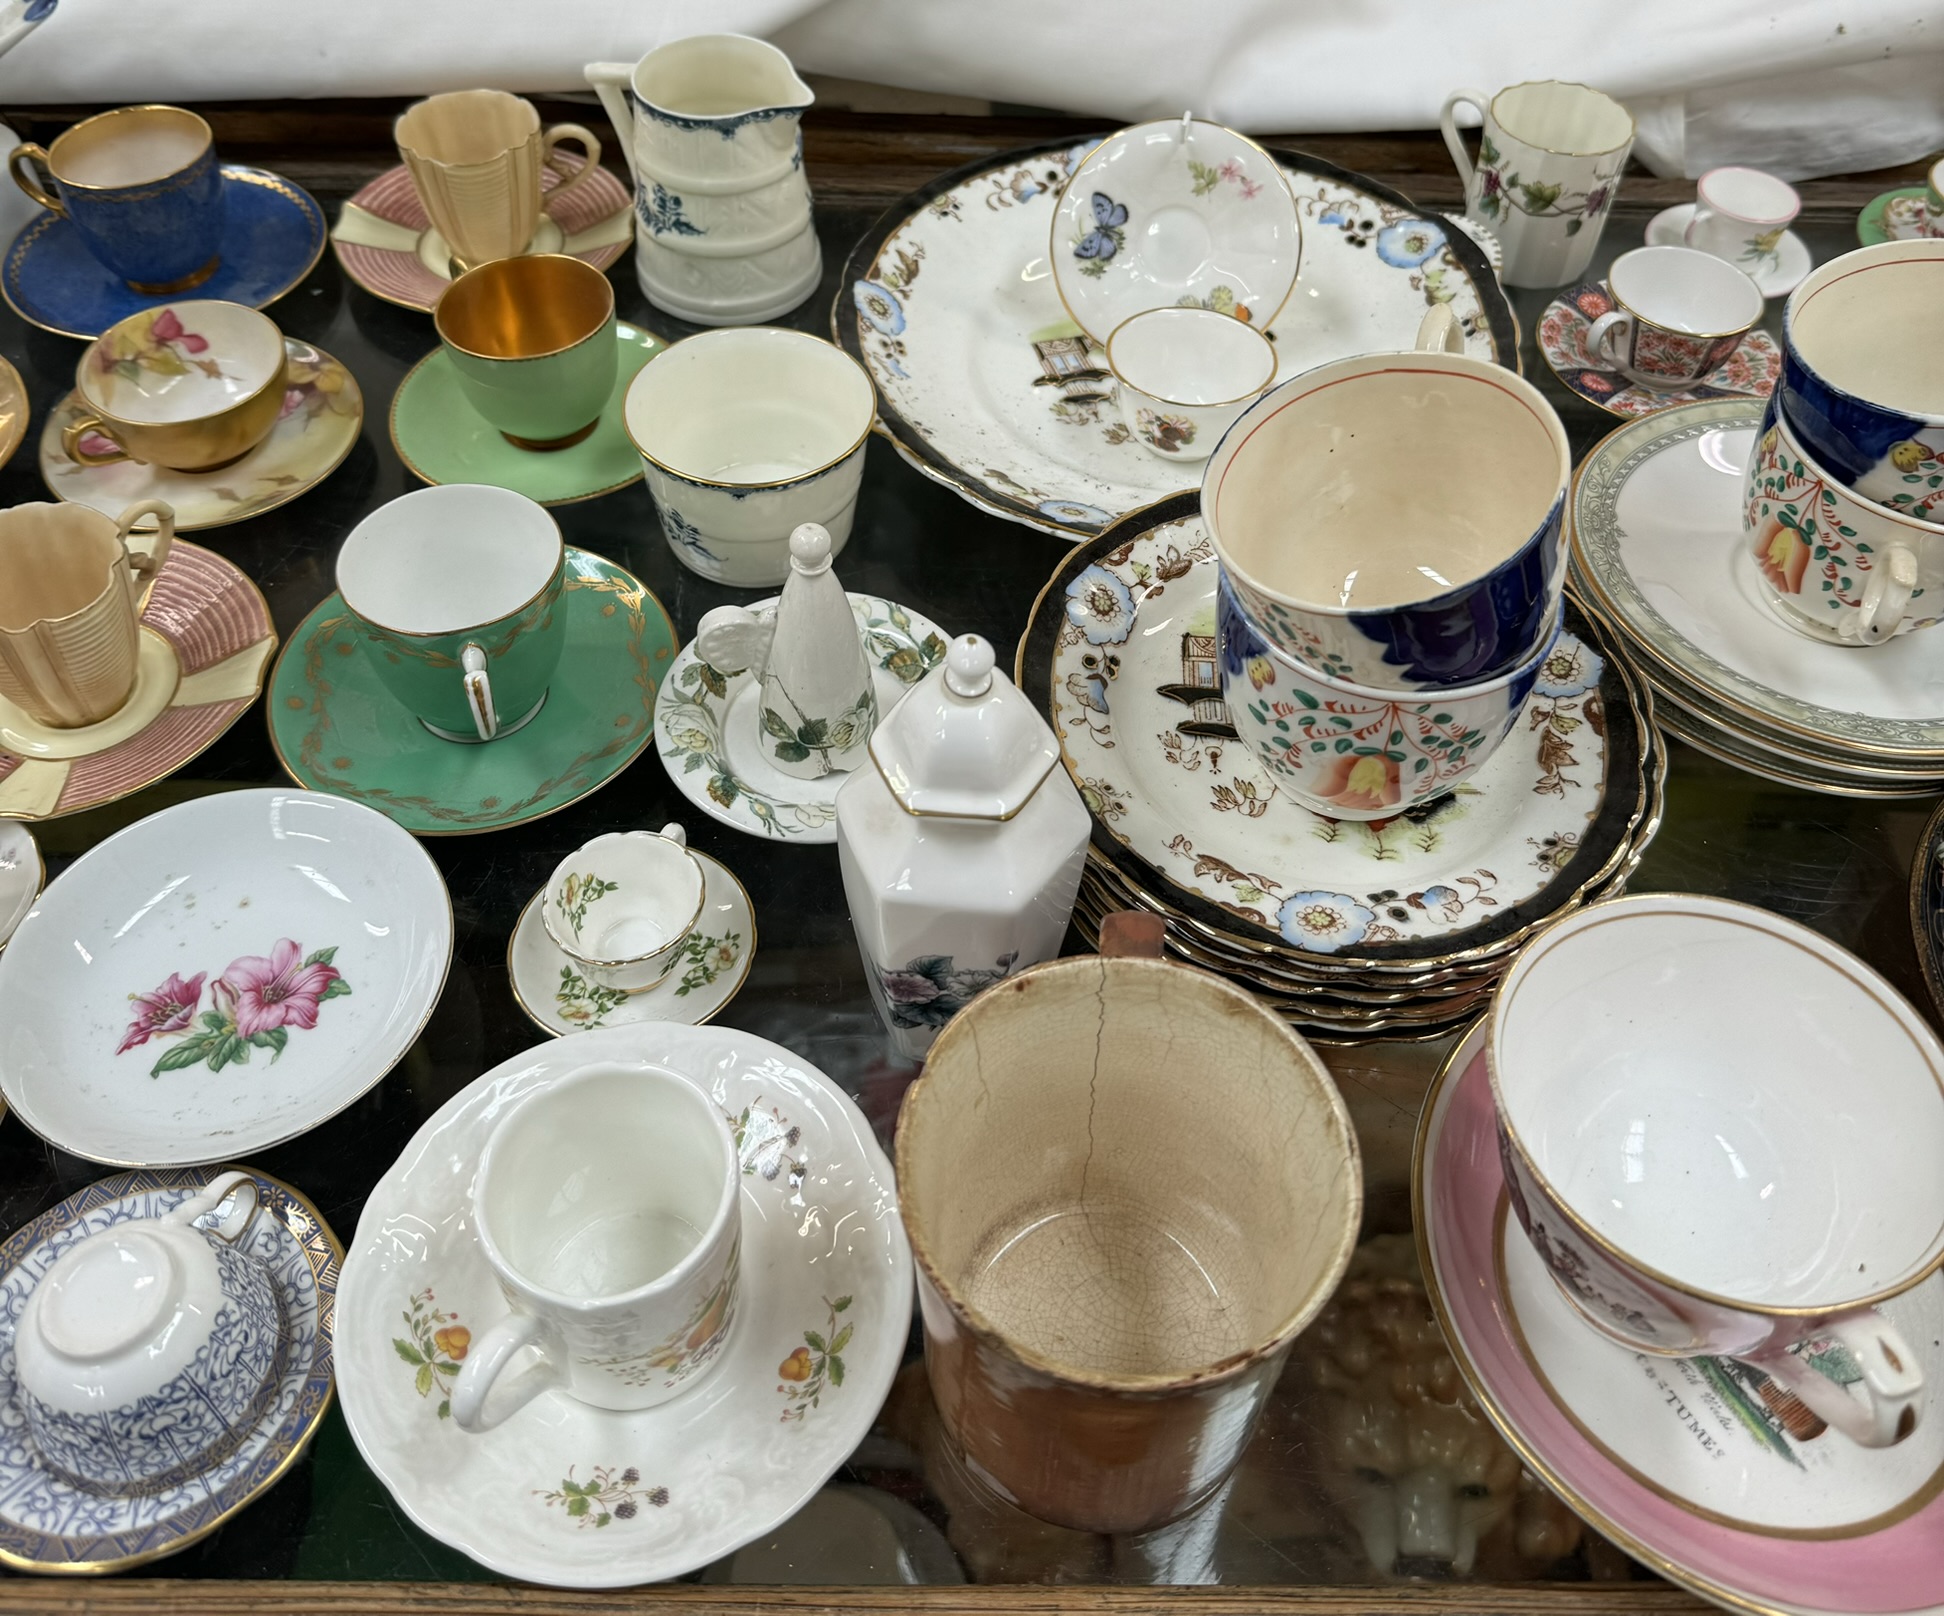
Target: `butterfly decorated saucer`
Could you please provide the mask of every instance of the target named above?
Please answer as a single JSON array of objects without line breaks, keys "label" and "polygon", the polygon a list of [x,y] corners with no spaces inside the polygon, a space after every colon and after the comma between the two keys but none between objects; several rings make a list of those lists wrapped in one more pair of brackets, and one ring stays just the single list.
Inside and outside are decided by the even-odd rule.
[{"label": "butterfly decorated saucer", "polygon": [[[453,277],[451,249],[431,223],[403,163],[373,179],[345,203],[331,232],[333,250],[348,277],[372,295],[404,307],[430,312]],[[556,211],[544,212],[530,252],[567,253],[604,270],[619,257],[633,237],[633,204],[628,187],[611,172],[601,168],[590,181],[562,198]],[[552,165],[542,170],[542,191],[550,191],[561,179]],[[563,153],[555,159],[569,175],[578,168],[579,159]]]},{"label": "butterfly decorated saucer", "polygon": [[1053,214],[1048,252],[1059,294],[1071,317],[1101,345],[1123,321],[1146,310],[1183,303],[1221,310],[1265,330],[1281,310],[1296,282],[1303,240],[1295,200],[1277,162],[1257,144],[1220,125],[1185,117],[1121,129],[1098,144],[1076,168]]},{"label": "butterfly decorated saucer", "polygon": [[45,883],[45,866],[34,838],[27,826],[15,820],[0,820],[0,949],[4,947],[18,925],[33,906]]},{"label": "butterfly decorated saucer", "polygon": [[510,489],[549,506],[597,497],[641,480],[644,465],[623,425],[623,400],[635,373],[666,346],[658,336],[625,321],[616,325],[619,364],[611,397],[589,436],[562,449],[539,451],[518,447],[480,416],[465,397],[449,352],[442,346],[426,356],[407,374],[394,395],[389,425],[393,446],[409,471],[428,483],[481,483]]},{"label": "butterfly decorated saucer", "polygon": [[[913,1309],[912,1262],[896,1206],[891,1166],[855,1103],[831,1080],[779,1045],[735,1029],[650,1022],[581,1032],[514,1056],[466,1087],[426,1123],[370,1194],[346,1263],[339,1318],[339,1382],[346,1421],[364,1459],[416,1525],[500,1574],[561,1587],[617,1587],[687,1574],[765,1535],[800,1509],[868,1433],[903,1357]],[[508,1310],[478,1244],[468,1190],[492,1123],[517,1098],[588,1065],[661,1068],[692,1084],[717,1109],[741,1159],[742,1264],[735,1321],[717,1364],[674,1399],[640,1412],[602,1411],[550,1390],[483,1435],[464,1433],[450,1416],[449,1398],[472,1343]]]},{"label": "butterfly decorated saucer", "polygon": [[[1774,245],[1752,264],[1745,262],[1736,264],[1753,278],[1766,299],[1787,296],[1814,268],[1814,256],[1806,243],[1794,230],[1783,230],[1775,240]],[[1650,221],[1645,230],[1645,240],[1648,245],[1686,245],[1686,233],[1697,204],[1689,202],[1663,210]]]},{"label": "butterfly decorated saucer", "polygon": [[[332,356],[299,339],[286,336],[287,386],[281,415],[266,438],[240,459],[216,473],[186,473],[129,459],[102,465],[82,465],[69,457],[62,446],[66,427],[92,412],[77,393],[69,393],[49,414],[38,445],[42,478],[56,498],[85,505],[113,516],[140,499],[163,499],[175,509],[177,533],[223,526],[273,510],[317,486],[341,464],[358,440],[363,422],[363,394],[348,368]],[[78,445],[89,452],[107,452],[116,447],[107,440],[84,434]]]},{"label": "butterfly decorated saucer", "polygon": [[[692,642],[677,657],[656,703],[656,745],[669,776],[686,797],[712,818],[750,835],[806,843],[833,843],[836,839],[835,794],[848,775],[834,772],[811,781],[783,774],[766,756],[759,714],[760,677],[753,669],[725,675],[700,659]],[[883,598],[850,591],[849,597],[870,664],[880,718],[945,656],[947,639],[927,617]],[[777,596],[749,604],[760,619],[774,618]]]},{"label": "butterfly decorated saucer", "polygon": [[753,905],[745,888],[728,868],[704,852],[693,852],[706,878],[702,915],[668,975],[653,987],[629,991],[590,982],[547,933],[541,914],[542,890],[527,903],[508,941],[507,962],[512,991],[523,1012],[542,1030],[557,1036],[605,1027],[659,1021],[698,1025],[710,1021],[726,1007],[747,980],[757,947]]},{"label": "butterfly decorated saucer", "polygon": [[255,700],[277,639],[268,605],[254,583],[231,561],[191,542],[175,542],[142,611],[135,690],[119,711],[98,723],[77,729],[52,729],[0,697],[0,816],[29,820],[57,818],[118,800],[177,771],[223,735]]},{"label": "butterfly decorated saucer", "polygon": [[368,803],[418,835],[470,834],[530,822],[565,807],[608,782],[646,748],[654,723],[656,693],[675,654],[675,632],[661,603],[632,573],[594,553],[570,547],[567,558],[567,639],[546,703],[530,721],[487,745],[463,744],[434,737],[382,684],[366,652],[361,632],[338,593],[329,594],[299,625],[273,670],[266,707],[273,745],[286,772],[304,787]]},{"label": "butterfly decorated saucer", "polygon": [[[196,288],[194,296],[262,308],[284,296],[312,271],[324,250],[326,231],[323,210],[309,193],[277,173],[227,163],[223,165],[225,220],[217,270]],[[130,314],[165,303],[170,295],[137,293],[92,255],[76,228],[59,214],[44,211],[16,236],[0,273],[0,290],[9,306],[29,323],[62,336],[92,338]]]},{"label": "butterfly decorated saucer", "polygon": [[0,953],[0,1091],[26,1126],[68,1153],[111,1165],[157,1167],[205,1164],[291,1140],[347,1107],[386,1075],[416,1039],[443,988],[454,933],[444,880],[420,844],[379,813],[332,797],[279,787],[217,792],[154,813],[92,847],[49,887]]},{"label": "butterfly decorated saucer", "polygon": [[[1883,1306],[1924,1360],[1927,1407],[1911,1437],[1891,1449],[1867,1450],[1843,1440],[1761,1373],[1728,1358],[1655,1359],[1641,1356],[1591,1330],[1548,1272],[1508,1208],[1481,1020],[1459,1041],[1425,1099],[1413,1165],[1413,1204],[1424,1280],[1455,1359],[1492,1423],[1540,1478],[1593,1526],[1672,1582],[1732,1608],[1781,1616],[1799,1613],[1934,1610],[1944,1602],[1944,1421],[1934,1389],[1944,1368],[1944,1278],[1935,1276]],[[1838,1346],[1810,1360],[1838,1381],[1847,1377]]]},{"label": "butterfly decorated saucer", "polygon": [[1759,328],[1749,331],[1725,361],[1700,382],[1679,390],[1649,388],[1589,359],[1584,339],[1594,320],[1616,306],[1605,282],[1591,281],[1573,287],[1553,299],[1544,310],[1537,329],[1538,347],[1559,379],[1577,395],[1610,414],[1626,418],[1642,416],[1698,400],[1736,398],[1767,399],[1781,372],[1781,352],[1773,336]]},{"label": "butterfly decorated saucer", "polygon": [[278,1180],[253,1172],[259,1208],[238,1237],[240,1248],[269,1267],[283,1318],[283,1347],[265,1406],[239,1442],[201,1472],[159,1490],[131,1496],[84,1491],[43,1466],[34,1450],[15,1400],[15,1331],[28,1297],[55,1260],[81,1239],[111,1226],[160,1217],[218,1175],[219,1168],[126,1172],[93,1183],[36,1217],[0,1246],[0,1565],[31,1572],[95,1574],[138,1567],[179,1551],[211,1533],[271,1488],[299,1460],[331,1401],[335,1307],[342,1248],[311,1201]]}]

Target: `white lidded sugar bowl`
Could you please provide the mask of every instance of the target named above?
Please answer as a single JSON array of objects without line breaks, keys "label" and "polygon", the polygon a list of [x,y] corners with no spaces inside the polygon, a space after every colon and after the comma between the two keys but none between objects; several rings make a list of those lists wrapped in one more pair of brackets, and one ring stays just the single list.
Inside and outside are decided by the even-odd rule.
[{"label": "white lidded sugar bowl", "polygon": [[859,767],[839,789],[835,801],[841,866],[847,899],[877,1006],[902,1054],[920,1057],[953,1014],[980,991],[1019,969],[1057,955],[1072,912],[1090,830],[1090,816],[1060,762],[1059,742],[1033,705],[996,667],[991,645],[975,634],[955,638],[944,660],[884,717],[870,740],[871,767]]},{"label": "white lidded sugar bowl", "polygon": [[[161,1217],[119,1223],[87,1235],[62,1254],[34,1288],[22,1311],[15,1337],[17,1398],[35,1448],[52,1469],[90,1490],[123,1493],[153,1491],[194,1475],[225,1455],[258,1418],[273,1382],[283,1331],[282,1313],[270,1271],[236,1245],[257,1211],[256,1184],[245,1172],[225,1173]],[[235,1204],[207,1231],[194,1222],[233,1198]]]}]

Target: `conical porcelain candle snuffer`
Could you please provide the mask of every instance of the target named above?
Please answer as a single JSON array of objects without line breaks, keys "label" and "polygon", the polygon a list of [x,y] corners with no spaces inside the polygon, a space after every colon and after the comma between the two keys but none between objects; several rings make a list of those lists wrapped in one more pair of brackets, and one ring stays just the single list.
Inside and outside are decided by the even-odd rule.
[{"label": "conical porcelain candle snuffer", "polygon": [[904,697],[869,739],[871,766],[857,768],[835,797],[840,860],[846,895],[877,1006],[902,1054],[920,1058],[952,1015],[986,986],[1058,953],[1074,903],[1090,830],[1089,814],[1060,762],[1058,740],[1027,698],[995,666],[994,650],[981,636],[964,635],[953,641],[944,662]]},{"label": "conical porcelain candle snuffer", "polygon": [[762,616],[739,605],[715,608],[702,617],[695,639],[697,654],[715,670],[732,674],[760,666],[759,741],[768,759],[783,773],[806,780],[859,768],[878,717],[871,673],[849,599],[831,568],[831,535],[817,523],[799,525],[790,538],[791,571],[772,615]]}]

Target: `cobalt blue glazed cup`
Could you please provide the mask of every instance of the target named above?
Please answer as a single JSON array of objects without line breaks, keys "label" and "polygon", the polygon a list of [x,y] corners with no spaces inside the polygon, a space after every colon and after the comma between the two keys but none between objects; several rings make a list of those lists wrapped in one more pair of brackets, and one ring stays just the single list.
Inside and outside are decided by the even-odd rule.
[{"label": "cobalt blue glazed cup", "polygon": [[1820,466],[1857,494],[1906,516],[1944,525],[1944,239],[1892,241],[1850,252],[1823,265],[1801,283],[1786,303],[1783,325],[1783,370],[1775,395],[1790,429]]},{"label": "cobalt blue glazed cup", "polygon": [[1551,635],[1565,581],[1563,511],[1572,458],[1557,415],[1532,386],[1501,366],[1460,354],[1411,352],[1357,356],[1301,373],[1263,395],[1230,427],[1207,464],[1201,510],[1229,585],[1265,638],[1287,657],[1330,677],[1383,691],[1440,691],[1489,682],[1527,662]]},{"label": "cobalt blue glazed cup", "polygon": [[[69,220],[93,255],[137,292],[162,296],[193,288],[209,278],[219,266],[225,218],[224,182],[208,124],[193,112],[168,106],[135,106],[100,114],[74,125],[45,149],[35,144],[18,145],[8,157],[14,182],[35,202]],[[49,184],[35,175],[34,163],[44,166]]]}]

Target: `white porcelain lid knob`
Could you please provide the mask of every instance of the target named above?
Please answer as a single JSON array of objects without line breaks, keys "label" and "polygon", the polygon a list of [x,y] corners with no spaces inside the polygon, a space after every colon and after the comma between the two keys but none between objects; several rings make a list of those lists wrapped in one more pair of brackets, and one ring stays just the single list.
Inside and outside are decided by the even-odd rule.
[{"label": "white porcelain lid knob", "polygon": [[975,698],[983,696],[990,690],[996,657],[991,644],[976,634],[966,634],[954,639],[947,653],[945,681],[949,690],[960,697]]},{"label": "white porcelain lid knob", "polygon": [[164,1313],[174,1306],[179,1288],[177,1264],[166,1240],[140,1229],[101,1234],[80,1243],[43,1281],[45,1293],[38,1311],[39,1334],[49,1348],[69,1359],[91,1361],[113,1357],[153,1335]]},{"label": "white porcelain lid knob", "polygon": [[801,574],[815,575],[827,571],[831,563],[831,542],[829,532],[817,523],[803,523],[793,530],[789,542],[793,569]]}]

